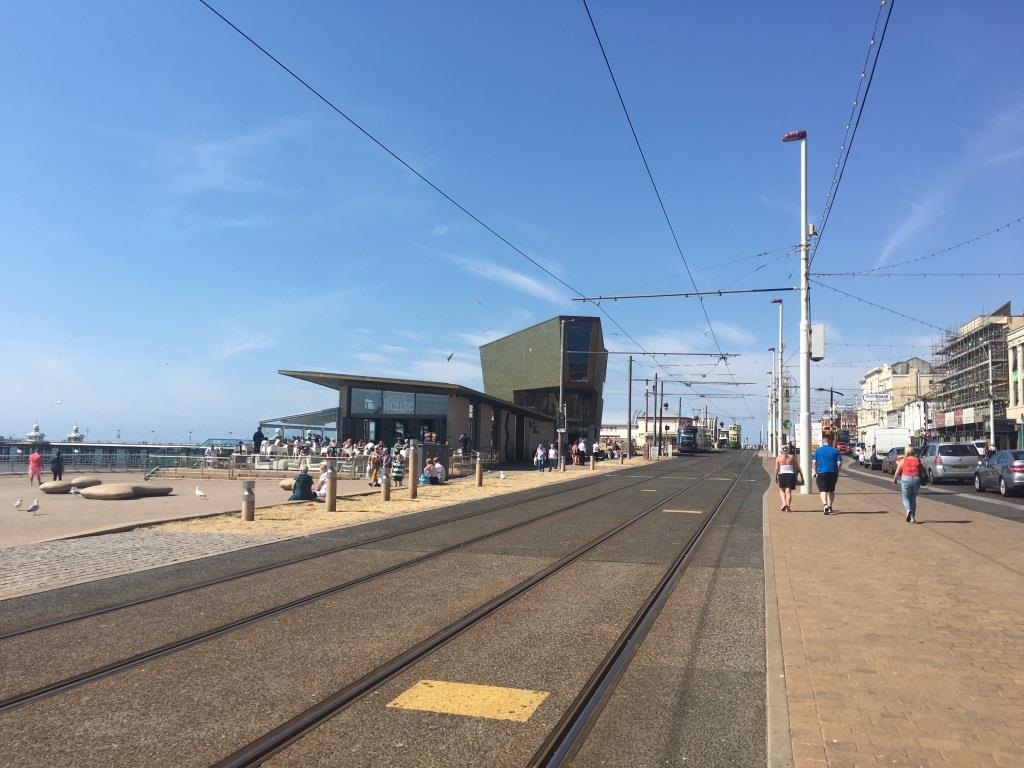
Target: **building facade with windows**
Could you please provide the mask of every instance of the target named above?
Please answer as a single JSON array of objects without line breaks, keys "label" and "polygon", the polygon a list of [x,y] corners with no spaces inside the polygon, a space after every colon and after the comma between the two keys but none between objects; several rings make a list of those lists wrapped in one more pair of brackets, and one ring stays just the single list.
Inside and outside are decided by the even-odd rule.
[{"label": "building facade with windows", "polygon": [[1006,419],[1012,422],[1015,428],[1011,441],[1007,447],[1016,449],[1024,448],[1024,324],[1007,333],[1007,359],[1009,375],[1008,390],[1008,401],[1006,411]]},{"label": "building facade with windows", "polygon": [[485,394],[555,418],[559,415],[558,397],[561,374],[565,398],[567,441],[583,439],[590,443],[599,437],[603,406],[603,389],[607,368],[607,351],[604,346],[601,323],[598,317],[560,315],[481,346],[480,355]]},{"label": "building facade with windows", "polygon": [[[907,360],[878,366],[868,371],[861,379],[861,399],[856,416],[856,427],[859,441],[864,441],[869,429],[876,427],[909,427],[904,421],[906,412],[905,408],[908,403],[928,397],[931,391],[934,372],[932,364],[918,356]],[[889,396],[887,400],[872,399],[885,395]]]},{"label": "building facade with windows", "polygon": [[1010,390],[1012,357],[1010,353],[1009,336],[1024,327],[1024,316],[1012,315],[1011,303],[1007,302],[993,313],[977,317],[955,331],[946,334],[935,350],[936,375],[931,398],[935,404],[930,438],[955,441],[989,440],[993,430],[997,448],[1007,448],[1017,436],[1015,421],[1009,417]]}]

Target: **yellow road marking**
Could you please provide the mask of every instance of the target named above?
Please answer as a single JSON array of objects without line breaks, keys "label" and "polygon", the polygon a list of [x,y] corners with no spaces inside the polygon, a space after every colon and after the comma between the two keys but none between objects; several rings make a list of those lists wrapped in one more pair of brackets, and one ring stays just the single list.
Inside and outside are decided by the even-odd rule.
[{"label": "yellow road marking", "polygon": [[545,699],[549,696],[549,692],[504,687],[468,684],[431,680],[421,680],[385,706],[389,707],[522,722],[526,722]]},{"label": "yellow road marking", "polygon": [[697,510],[668,509],[664,509],[660,511],[673,513],[694,514],[701,514],[701,511]]}]

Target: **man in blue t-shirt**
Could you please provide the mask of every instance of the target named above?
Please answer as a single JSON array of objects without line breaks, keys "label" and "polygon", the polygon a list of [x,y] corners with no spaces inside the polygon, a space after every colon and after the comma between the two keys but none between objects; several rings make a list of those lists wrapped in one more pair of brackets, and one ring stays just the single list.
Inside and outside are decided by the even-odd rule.
[{"label": "man in blue t-shirt", "polygon": [[835,496],[835,489],[842,462],[841,454],[831,444],[833,438],[829,435],[824,437],[824,444],[815,451],[813,455],[814,470],[817,484],[823,506],[823,512],[826,516],[831,514]]}]

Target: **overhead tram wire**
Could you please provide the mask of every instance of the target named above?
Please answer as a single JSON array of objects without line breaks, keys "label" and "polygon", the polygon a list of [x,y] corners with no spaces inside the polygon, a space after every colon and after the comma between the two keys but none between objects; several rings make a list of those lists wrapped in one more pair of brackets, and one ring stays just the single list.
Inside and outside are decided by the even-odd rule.
[{"label": "overhead tram wire", "polygon": [[[274,55],[205,0],[196,0],[201,4],[323,103],[406,169],[468,217],[517,254],[577,296],[583,296],[582,292],[545,267],[475,214],[418,170],[355,120]],[[600,305],[595,304],[596,308],[617,328],[641,350],[635,354],[648,354],[641,343],[634,337]]]},{"label": "overhead tram wire", "polygon": [[810,281],[824,288],[870,306],[874,307],[919,324],[935,329],[944,333],[946,329],[915,317],[851,294],[812,278]]},{"label": "overhead tram wire", "polygon": [[[868,49],[858,80],[858,87],[852,105],[850,117],[847,122],[839,157],[830,187],[826,197],[826,205],[819,223],[818,232],[809,257],[808,268],[812,266],[832,211],[852,148],[876,70],[882,47],[894,6],[895,0],[880,0],[880,3]],[[882,10],[888,7],[880,37],[877,32]],[[865,90],[861,96],[862,85]],[[874,49],[874,58],[870,56]],[[870,70],[867,69],[870,60]]]},{"label": "overhead tram wire", "polygon": [[950,246],[945,247],[924,255],[891,264],[881,265],[870,269],[851,272],[820,273],[814,273],[814,276],[865,276],[884,271],[890,271],[902,266],[916,263],[943,255],[983,240],[1010,228],[1024,221],[1024,216],[1020,216],[999,226]]},{"label": "overhead tram wire", "polygon": [[943,278],[947,277],[964,278],[1016,277],[1024,276],[1024,272],[976,272],[954,273],[932,273],[928,272],[916,273],[899,273],[885,272],[869,273],[849,272],[845,273],[815,273],[824,276],[838,276],[858,278],[902,278],[906,277],[923,278]]},{"label": "overhead tram wire", "polygon": [[[692,271],[684,253],[650,166],[620,88],[588,4],[586,0],[581,0],[623,112],[628,124],[648,177],[678,253],[681,259],[694,291],[699,293]],[[717,350],[721,353],[721,347],[712,323],[703,302],[703,297],[699,297],[702,312],[705,318],[709,332]],[[750,416],[754,417],[749,405],[744,401]],[[726,361],[726,369],[731,372]]]}]

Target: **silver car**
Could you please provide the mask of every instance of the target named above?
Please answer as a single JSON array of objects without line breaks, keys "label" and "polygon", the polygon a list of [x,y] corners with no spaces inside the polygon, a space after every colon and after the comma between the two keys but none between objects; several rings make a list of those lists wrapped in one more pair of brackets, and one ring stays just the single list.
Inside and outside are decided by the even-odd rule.
[{"label": "silver car", "polygon": [[1001,450],[979,463],[975,471],[974,480],[975,489],[980,492],[990,487],[998,487],[1000,494],[1005,497],[1024,487],[1024,450]]},{"label": "silver car", "polygon": [[926,470],[929,482],[937,482],[945,480],[955,480],[962,482],[974,478],[979,461],[979,457],[975,448],[972,444],[951,443],[932,443],[927,446],[921,456],[921,461]]}]

